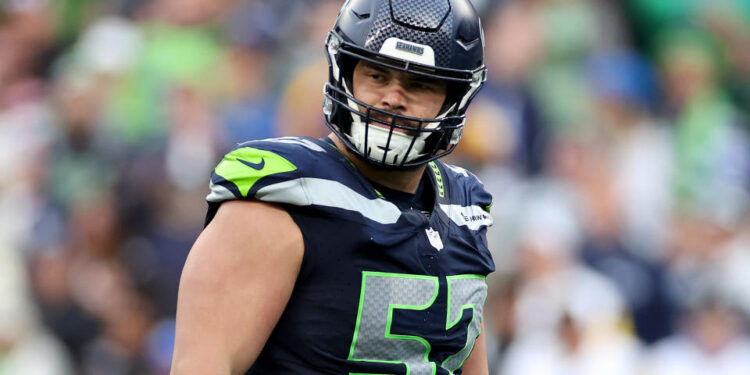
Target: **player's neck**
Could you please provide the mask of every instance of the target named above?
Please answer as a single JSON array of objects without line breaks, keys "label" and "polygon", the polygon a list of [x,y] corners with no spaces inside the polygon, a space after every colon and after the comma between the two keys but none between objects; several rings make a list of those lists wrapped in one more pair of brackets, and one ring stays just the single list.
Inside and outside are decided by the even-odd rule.
[{"label": "player's neck", "polygon": [[350,152],[341,140],[334,134],[330,134],[329,136],[340,151],[346,155],[359,171],[366,178],[379,184],[392,189],[409,193],[415,193],[418,187],[425,170],[425,165],[414,168],[403,170],[380,168],[370,164]]}]

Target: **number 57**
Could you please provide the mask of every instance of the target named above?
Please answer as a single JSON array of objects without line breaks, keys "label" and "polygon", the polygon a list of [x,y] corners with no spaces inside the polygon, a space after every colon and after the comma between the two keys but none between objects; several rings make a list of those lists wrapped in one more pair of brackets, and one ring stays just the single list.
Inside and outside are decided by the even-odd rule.
[{"label": "number 57", "polygon": [[[372,272],[364,271],[355,330],[348,359],[354,361],[389,363],[405,363],[407,375],[431,375],[436,373],[438,364],[428,359],[431,349],[430,342],[418,336],[395,334],[391,332],[392,318],[394,309],[415,310],[424,310],[430,307],[437,299],[439,287],[439,278],[431,276]],[[465,344],[463,348],[446,358],[439,366],[451,374],[460,367],[469,355],[479,334],[483,305],[486,298],[487,287],[483,275],[456,275],[446,277],[447,295],[446,331],[452,328],[460,322],[464,310],[471,309],[473,313],[468,325]]]}]

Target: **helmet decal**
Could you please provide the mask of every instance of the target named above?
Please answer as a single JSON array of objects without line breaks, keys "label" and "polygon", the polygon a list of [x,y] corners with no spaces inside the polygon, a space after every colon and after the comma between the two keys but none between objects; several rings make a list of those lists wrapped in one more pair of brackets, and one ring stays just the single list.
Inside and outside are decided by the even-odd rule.
[{"label": "helmet decal", "polygon": [[379,52],[384,55],[391,57],[431,66],[435,66],[435,56],[434,51],[431,46],[408,42],[394,37],[391,37],[384,42]]}]

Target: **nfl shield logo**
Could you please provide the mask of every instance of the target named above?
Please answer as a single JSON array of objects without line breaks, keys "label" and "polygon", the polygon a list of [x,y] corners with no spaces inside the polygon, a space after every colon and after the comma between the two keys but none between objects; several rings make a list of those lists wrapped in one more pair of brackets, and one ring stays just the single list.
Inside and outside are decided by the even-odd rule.
[{"label": "nfl shield logo", "polygon": [[443,249],[443,245],[439,232],[431,228],[427,228],[426,230],[426,234],[429,241],[431,245],[439,251]]}]

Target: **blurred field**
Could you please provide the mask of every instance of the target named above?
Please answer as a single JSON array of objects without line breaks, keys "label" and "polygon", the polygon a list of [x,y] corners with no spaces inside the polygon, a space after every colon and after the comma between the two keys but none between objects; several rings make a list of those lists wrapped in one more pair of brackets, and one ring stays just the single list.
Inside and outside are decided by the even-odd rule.
[{"label": "blurred field", "polygon": [[[495,226],[487,233],[498,271],[489,280],[490,294],[485,311],[492,375],[583,375],[594,374],[697,375],[750,374],[750,120],[750,0],[475,0],[483,16],[490,80],[472,106],[463,141],[449,160],[475,172],[494,195]],[[221,156],[240,141],[286,135],[327,135],[321,112],[322,86],[328,75],[322,44],[342,2],[335,0],[0,0],[0,375],[75,374],[94,375],[169,374],[177,286],[184,258],[202,227],[209,176]]]}]

